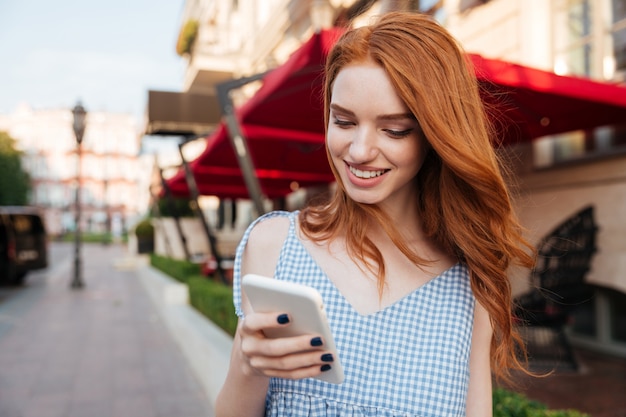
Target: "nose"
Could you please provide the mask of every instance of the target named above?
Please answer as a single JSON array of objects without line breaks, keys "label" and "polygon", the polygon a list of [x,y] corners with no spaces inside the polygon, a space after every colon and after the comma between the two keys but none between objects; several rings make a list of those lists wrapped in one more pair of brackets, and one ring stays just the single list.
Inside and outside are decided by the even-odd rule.
[{"label": "nose", "polygon": [[376,130],[363,126],[359,126],[359,128],[354,130],[354,134],[349,151],[350,156],[353,161],[362,163],[370,161],[375,159],[379,151],[377,144],[376,134]]}]

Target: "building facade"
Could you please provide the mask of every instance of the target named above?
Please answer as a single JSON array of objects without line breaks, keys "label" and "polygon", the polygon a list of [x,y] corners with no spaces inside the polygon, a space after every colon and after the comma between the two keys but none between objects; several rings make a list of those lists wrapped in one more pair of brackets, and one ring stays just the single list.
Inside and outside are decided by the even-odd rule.
[{"label": "building facade", "polygon": [[[345,19],[354,20],[357,26],[374,15],[397,9],[427,10],[452,32],[466,51],[566,75],[582,76],[605,82],[624,82],[626,78],[626,0],[441,0],[437,1],[379,0],[269,0],[265,2],[250,0],[187,0],[181,26],[192,19],[198,24],[195,40],[183,55],[188,62],[183,90],[212,93],[215,84],[225,80],[258,73],[277,66],[315,30]],[[626,126],[603,126],[591,131],[576,131],[519,144],[501,150],[512,164],[517,208],[532,241],[537,242],[556,225],[584,206],[593,204],[599,228],[596,254],[587,280],[596,287],[596,296],[581,309],[571,335],[578,343],[611,353],[626,356],[626,184]],[[522,276],[514,290],[520,293],[528,288]],[[242,102],[254,92],[253,87],[240,91]],[[512,271],[518,275],[528,271]]]},{"label": "building facade", "polygon": [[[619,355],[626,356],[626,199],[626,119],[624,125],[606,126],[589,131],[577,131],[541,138],[505,149],[512,164],[517,192],[517,208],[532,240],[537,241],[554,227],[579,209],[588,205],[594,206],[598,231],[597,250],[587,279],[595,288],[595,296],[578,310],[578,315],[572,328],[572,338],[579,344]],[[473,2],[472,7],[462,8],[470,3],[459,0],[444,1],[445,26],[459,39],[466,51],[567,75],[582,76],[605,82],[623,83],[626,78],[626,0],[498,0]]]},{"label": "building facade", "polygon": [[[353,21],[357,25],[367,21],[372,16],[388,10],[401,9],[414,9],[421,2],[413,0],[268,0],[262,2],[255,0],[187,0],[181,19],[181,39],[186,26],[192,21],[195,27],[191,42],[181,43],[180,37],[178,52],[187,62],[183,85],[183,92],[212,94],[217,83],[270,70],[285,62],[292,52],[318,30],[331,27],[339,21]],[[253,87],[244,92],[244,99],[254,91]],[[421,1],[432,6],[440,1]]]},{"label": "building facade", "polygon": [[[195,94],[216,95],[215,86],[222,82],[263,73],[284,63],[290,55],[318,30],[331,27],[339,20],[354,20],[357,25],[382,11],[400,8],[414,8],[418,2],[411,0],[269,0],[261,2],[254,0],[187,0],[180,21],[180,33],[176,50],[187,63],[181,92]],[[236,221],[232,228],[219,228],[217,237],[231,241],[236,241],[250,222],[254,207],[250,201],[239,199],[236,203]],[[307,190],[303,189],[287,197],[286,201],[264,201],[266,207],[299,208],[307,198]],[[230,92],[236,107],[249,99],[260,86],[260,82],[252,82]],[[221,205],[202,198],[200,204],[209,220],[219,218],[217,210]],[[168,178],[175,174],[176,170],[166,169],[163,174]],[[153,188],[157,195],[161,185],[154,181]],[[225,206],[230,206],[234,202],[224,201]],[[161,167],[166,168],[164,164],[158,163]]]},{"label": "building facade", "polygon": [[[131,114],[115,114],[103,112],[88,112],[82,150],[80,175],[81,229],[85,232],[103,233],[109,232],[118,237],[131,226],[147,210],[148,198],[148,182],[151,161],[139,156],[140,138],[135,121]],[[31,178],[32,184],[30,203],[43,209],[48,231],[51,235],[60,235],[75,230],[76,191],[79,159],[76,140],[72,126],[73,118],[71,109],[54,109],[34,110],[25,105],[20,105],[13,113],[0,115],[0,129],[8,132],[16,141],[17,148],[23,152],[23,166]]]}]

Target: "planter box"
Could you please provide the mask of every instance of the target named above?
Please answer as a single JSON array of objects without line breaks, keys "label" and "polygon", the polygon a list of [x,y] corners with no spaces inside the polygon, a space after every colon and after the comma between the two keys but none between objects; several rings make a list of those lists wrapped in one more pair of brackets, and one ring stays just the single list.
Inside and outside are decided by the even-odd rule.
[{"label": "planter box", "polygon": [[[177,228],[174,218],[164,217],[159,219],[153,219],[152,222],[155,228],[155,236],[154,249],[155,253],[159,255],[181,260],[185,260],[185,253],[182,241]],[[201,222],[198,218],[192,218],[187,217],[179,219],[183,235],[187,242],[187,247],[192,258],[201,258],[210,256],[210,247]]]},{"label": "planter box", "polygon": [[137,237],[137,253],[142,254],[144,254],[153,253],[155,245],[154,244],[154,239],[150,238]]}]

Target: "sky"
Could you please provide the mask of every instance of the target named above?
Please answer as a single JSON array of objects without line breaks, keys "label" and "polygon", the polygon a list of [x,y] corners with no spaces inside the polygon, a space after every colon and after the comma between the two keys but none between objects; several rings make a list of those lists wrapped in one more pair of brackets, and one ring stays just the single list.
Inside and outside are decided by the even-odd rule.
[{"label": "sky", "polygon": [[184,60],[176,54],[175,47],[185,0],[0,0],[0,113],[12,113],[20,103],[25,103],[35,109],[71,108],[80,100],[88,112],[92,110],[134,114],[139,128],[143,124],[148,90],[181,91],[185,66]]}]

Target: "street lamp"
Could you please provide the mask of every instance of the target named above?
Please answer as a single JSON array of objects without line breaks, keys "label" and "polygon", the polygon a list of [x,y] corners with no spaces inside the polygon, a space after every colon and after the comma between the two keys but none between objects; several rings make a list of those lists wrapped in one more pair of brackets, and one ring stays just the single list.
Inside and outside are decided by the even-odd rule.
[{"label": "street lamp", "polygon": [[84,285],[82,278],[81,251],[81,230],[80,226],[81,222],[81,203],[80,199],[81,179],[82,142],[86,124],[86,116],[87,112],[79,101],[72,110],[73,116],[73,128],[77,145],[77,168],[75,204],[75,241],[74,264],[74,273],[70,288],[77,289],[82,288]]}]

